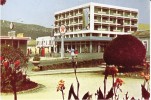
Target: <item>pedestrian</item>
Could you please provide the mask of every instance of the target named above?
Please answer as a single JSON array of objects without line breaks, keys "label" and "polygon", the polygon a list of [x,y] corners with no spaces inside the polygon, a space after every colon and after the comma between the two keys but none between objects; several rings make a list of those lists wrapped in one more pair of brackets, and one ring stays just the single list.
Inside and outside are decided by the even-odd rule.
[{"label": "pedestrian", "polygon": [[75,54],[74,52],[74,49],[71,49],[71,54],[73,60]]},{"label": "pedestrian", "polygon": [[76,48],[75,53],[76,58],[78,55],[78,50]]}]

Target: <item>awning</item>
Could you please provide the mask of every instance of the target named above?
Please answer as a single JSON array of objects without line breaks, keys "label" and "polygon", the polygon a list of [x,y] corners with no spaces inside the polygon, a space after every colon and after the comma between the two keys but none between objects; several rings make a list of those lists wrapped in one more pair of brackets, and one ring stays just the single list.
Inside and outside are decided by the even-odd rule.
[{"label": "awning", "polygon": [[[79,41],[110,41],[114,38],[108,37],[98,37],[92,36],[89,36],[85,37],[80,37],[68,38],[64,38],[65,43],[66,42]],[[55,39],[55,42],[60,42],[62,40],[60,39]]]}]

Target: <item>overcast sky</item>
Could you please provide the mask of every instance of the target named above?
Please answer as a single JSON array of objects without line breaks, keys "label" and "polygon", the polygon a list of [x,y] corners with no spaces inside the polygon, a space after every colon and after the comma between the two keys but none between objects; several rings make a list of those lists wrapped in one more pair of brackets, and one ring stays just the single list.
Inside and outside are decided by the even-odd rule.
[{"label": "overcast sky", "polygon": [[139,10],[139,23],[145,23],[149,24],[150,20],[150,5],[149,1],[151,0],[7,0],[6,4],[0,7],[1,9],[1,14],[0,18],[1,20],[5,20],[19,22],[30,24],[35,24],[47,27],[52,27],[52,25],[54,22],[54,13],[58,11],[62,10],[75,6],[90,2],[95,2],[99,3],[125,7],[135,8]]}]

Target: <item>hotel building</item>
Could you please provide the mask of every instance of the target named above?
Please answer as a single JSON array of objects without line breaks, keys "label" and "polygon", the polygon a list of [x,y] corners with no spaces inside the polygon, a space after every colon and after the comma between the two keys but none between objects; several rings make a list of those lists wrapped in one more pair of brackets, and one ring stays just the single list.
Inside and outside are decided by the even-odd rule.
[{"label": "hotel building", "polygon": [[91,52],[89,53],[96,52],[103,52],[107,44],[113,39],[119,35],[130,34],[136,31],[137,31],[138,25],[138,11],[137,9],[122,7],[109,5],[89,2],[91,3],[89,3],[85,4],[67,9],[65,10],[59,11],[55,13],[54,32],[55,40],[57,47],[57,52],[60,52],[61,44],[61,36],[59,30],[60,25],[65,25],[67,30],[64,36],[64,47],[65,51],[74,48],[72,49],[77,49],[80,53],[85,52]]}]

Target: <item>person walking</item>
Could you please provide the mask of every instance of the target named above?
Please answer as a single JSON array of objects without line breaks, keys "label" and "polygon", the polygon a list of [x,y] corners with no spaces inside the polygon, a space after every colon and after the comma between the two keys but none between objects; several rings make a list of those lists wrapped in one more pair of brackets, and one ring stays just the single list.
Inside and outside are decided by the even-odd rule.
[{"label": "person walking", "polygon": [[78,55],[78,50],[76,48],[75,53],[76,58]]}]

